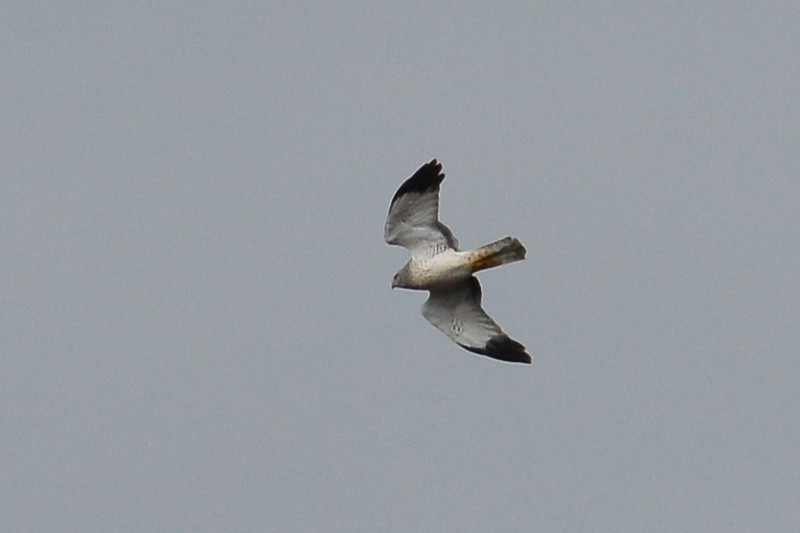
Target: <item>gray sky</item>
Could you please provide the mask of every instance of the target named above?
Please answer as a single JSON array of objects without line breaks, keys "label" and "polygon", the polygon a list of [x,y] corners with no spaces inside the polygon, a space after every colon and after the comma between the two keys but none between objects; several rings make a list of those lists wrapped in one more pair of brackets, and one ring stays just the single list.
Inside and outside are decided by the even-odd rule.
[{"label": "gray sky", "polygon": [[[599,3],[577,8],[554,2],[513,9],[456,3],[317,7],[313,4],[5,2],[0,9],[2,89],[0,217],[2,319],[0,371],[1,529],[11,531],[754,531],[800,529],[800,15],[795,3]],[[390,290],[391,275],[408,259],[405,250],[384,245],[381,232],[389,202],[399,183],[433,156],[444,163],[442,217],[466,248],[514,234],[529,247],[527,261],[481,274],[486,309],[535,357],[532,367],[503,364],[461,350],[421,318],[422,293]]]}]

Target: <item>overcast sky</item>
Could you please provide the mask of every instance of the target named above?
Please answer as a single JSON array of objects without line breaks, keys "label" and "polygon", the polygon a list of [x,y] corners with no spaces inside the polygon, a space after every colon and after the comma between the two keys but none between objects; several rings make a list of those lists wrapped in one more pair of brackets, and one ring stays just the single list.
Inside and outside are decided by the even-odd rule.
[{"label": "overcast sky", "polygon": [[[0,7],[1,106],[0,221],[2,320],[0,324],[0,526],[6,531],[798,531],[800,524],[800,14],[796,2],[597,3],[577,7],[554,1],[510,9],[488,3],[384,4],[185,2],[11,2]],[[383,226],[390,199],[401,182],[433,156],[444,164],[441,216],[466,248],[513,234],[527,244],[527,261],[481,273],[485,308],[534,358],[532,367],[506,364],[463,351],[426,322],[418,311],[427,294],[390,289],[392,275],[407,259],[407,251],[383,243]]]}]

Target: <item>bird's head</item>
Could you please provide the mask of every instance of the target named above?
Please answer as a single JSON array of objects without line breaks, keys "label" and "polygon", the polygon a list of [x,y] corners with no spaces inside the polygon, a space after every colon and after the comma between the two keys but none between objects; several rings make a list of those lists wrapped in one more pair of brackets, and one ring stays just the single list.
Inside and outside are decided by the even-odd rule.
[{"label": "bird's head", "polygon": [[407,286],[409,273],[408,272],[408,264],[399,271],[394,275],[392,282],[392,289],[397,288],[403,288]]}]

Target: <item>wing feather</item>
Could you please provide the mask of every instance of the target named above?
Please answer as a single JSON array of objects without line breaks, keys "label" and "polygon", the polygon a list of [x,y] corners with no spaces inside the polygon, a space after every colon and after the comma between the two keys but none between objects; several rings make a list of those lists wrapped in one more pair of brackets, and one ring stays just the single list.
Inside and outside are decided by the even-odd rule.
[{"label": "wing feather", "polygon": [[430,291],[430,296],[423,306],[422,313],[427,320],[460,346],[472,352],[503,361],[531,364],[531,358],[522,344],[510,338],[488,315],[481,306],[482,291],[477,278],[471,276],[468,280],[448,290]]},{"label": "wing feather", "polygon": [[458,249],[458,243],[450,230],[438,218],[440,185],[445,176],[442,172],[442,165],[434,159],[421,167],[399,187],[392,199],[385,227],[385,239],[388,244],[403,246],[411,251],[413,257],[437,253],[447,248]]}]

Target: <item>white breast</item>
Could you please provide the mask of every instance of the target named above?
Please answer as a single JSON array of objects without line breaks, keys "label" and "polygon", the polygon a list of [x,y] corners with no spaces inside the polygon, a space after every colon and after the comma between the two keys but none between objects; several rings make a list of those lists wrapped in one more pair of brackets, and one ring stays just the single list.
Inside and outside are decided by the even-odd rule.
[{"label": "white breast", "polygon": [[412,261],[410,266],[414,288],[428,289],[460,282],[468,278],[472,273],[472,268],[467,253],[449,249],[445,251],[426,258]]}]

